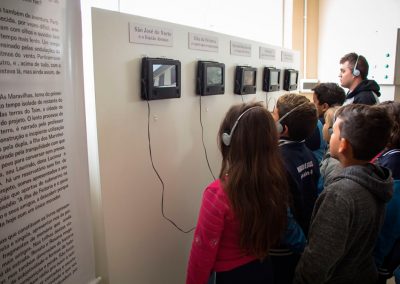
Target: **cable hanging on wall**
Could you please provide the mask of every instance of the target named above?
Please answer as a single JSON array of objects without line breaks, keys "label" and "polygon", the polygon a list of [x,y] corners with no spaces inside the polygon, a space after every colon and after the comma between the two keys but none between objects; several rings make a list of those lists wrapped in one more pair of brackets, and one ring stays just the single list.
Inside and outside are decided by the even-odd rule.
[{"label": "cable hanging on wall", "polygon": [[216,179],[212,171],[209,161],[207,151],[204,140],[204,129],[202,121],[202,96],[200,95],[200,116],[201,134],[202,142],[205,155],[206,160],[208,167],[209,171],[212,176],[215,181]]},{"label": "cable hanging on wall", "polygon": [[155,166],[153,161],[151,144],[150,125],[150,113],[151,113],[149,100],[145,100],[147,101],[148,113],[148,125],[147,129],[148,131],[149,153],[152,167],[160,182],[162,186],[161,207],[161,213],[164,219],[165,219],[172,224],[175,228],[184,233],[188,233],[192,232],[195,228],[195,227],[190,228],[192,229],[186,230],[182,229],[181,227],[177,225],[174,221],[165,215],[164,208],[164,201],[165,185],[163,180],[157,170]]}]

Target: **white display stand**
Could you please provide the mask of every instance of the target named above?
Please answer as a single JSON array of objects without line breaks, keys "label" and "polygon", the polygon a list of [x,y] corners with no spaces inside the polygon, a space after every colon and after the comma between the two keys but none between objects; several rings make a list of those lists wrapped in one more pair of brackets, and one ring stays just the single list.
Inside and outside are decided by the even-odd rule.
[{"label": "white display stand", "polygon": [[88,171],[83,96],[82,54],[80,4],[78,0],[29,1],[15,0],[3,0],[0,4],[0,172],[0,283],[89,283],[95,280],[94,267],[94,257],[90,213]]},{"label": "white display stand", "polygon": [[[279,47],[208,31],[121,13],[92,8],[92,19],[95,85],[102,202],[109,283],[184,283],[185,279],[187,262],[193,234],[184,234],[162,217],[161,210],[162,186],[153,170],[149,156],[148,117],[150,130],[153,162],[164,182],[164,214],[184,230],[195,226],[203,189],[212,181],[203,149],[200,120],[200,107],[205,145],[213,174],[218,177],[221,160],[217,145],[217,134],[221,119],[232,104],[255,100],[269,103],[271,111],[276,99],[283,91],[268,93],[262,91],[262,71],[265,66],[299,69],[299,53]],[[140,80],[141,60],[143,56],[169,58],[181,61],[182,98],[150,101],[149,106],[140,97]],[[226,74],[225,94],[203,97],[195,94],[197,60],[210,60],[224,63]],[[249,65],[257,68],[257,94],[242,96],[233,94],[235,65]]]}]

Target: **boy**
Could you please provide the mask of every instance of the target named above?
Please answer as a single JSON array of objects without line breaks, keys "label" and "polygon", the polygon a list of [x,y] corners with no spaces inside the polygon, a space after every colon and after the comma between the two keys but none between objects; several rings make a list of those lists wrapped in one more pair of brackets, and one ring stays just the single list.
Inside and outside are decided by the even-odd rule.
[{"label": "boy", "polygon": [[[318,164],[312,152],[306,147],[304,142],[306,138],[313,134],[317,121],[317,112],[314,104],[309,101],[306,97],[300,95],[290,94],[286,94],[279,98],[273,114],[280,137],[279,144],[284,163],[286,169],[291,201],[290,206],[295,219],[307,237],[312,210],[317,197],[317,185],[320,174]],[[286,246],[282,246],[275,250],[270,250],[271,259],[273,267],[274,277],[274,283],[292,283],[295,269],[300,255],[296,253],[292,253]]]},{"label": "boy", "polygon": [[320,174],[318,164],[312,153],[305,145],[305,139],[311,136],[315,129],[317,121],[317,113],[315,105],[309,101],[306,97],[294,94],[285,94],[279,98],[273,115],[279,129],[280,141],[280,148],[288,175],[289,186],[293,201],[292,208],[293,213],[296,220],[302,228],[306,236],[307,236],[310,221],[312,212],[317,195],[317,185]]},{"label": "boy", "polygon": [[332,107],[336,106],[340,106],[344,103],[345,99],[345,93],[343,89],[335,83],[321,83],[316,86],[313,90],[313,101],[316,107],[318,115],[319,120],[316,128],[313,134],[310,138],[306,139],[306,146],[312,151],[316,158],[320,164],[326,151],[327,146],[327,142],[323,139],[323,129],[325,122],[324,115],[327,110]]},{"label": "boy", "polygon": [[390,200],[393,188],[393,183],[390,171],[368,162],[385,147],[390,136],[392,123],[387,113],[383,110],[373,106],[352,104],[341,108],[337,112],[336,119],[330,141],[330,151],[333,157],[337,158],[343,167],[342,171],[324,191],[319,196],[314,209],[309,234],[309,242],[297,266],[294,283],[366,283],[377,283],[377,273],[372,255],[375,243],[384,217],[385,203]]},{"label": "boy", "polygon": [[330,108],[336,106],[340,106],[344,103],[346,96],[344,90],[339,86],[335,83],[321,83],[316,86],[313,90],[313,101],[317,109],[319,119],[323,124],[325,123],[324,116],[325,112]]}]

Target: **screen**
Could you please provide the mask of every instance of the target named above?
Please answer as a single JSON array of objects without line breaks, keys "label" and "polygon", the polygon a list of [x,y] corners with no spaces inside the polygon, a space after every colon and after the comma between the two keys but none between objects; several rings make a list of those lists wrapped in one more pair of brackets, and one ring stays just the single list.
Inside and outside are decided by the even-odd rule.
[{"label": "screen", "polygon": [[207,86],[214,85],[222,85],[222,69],[221,67],[211,66],[206,68],[206,72]]},{"label": "screen", "polygon": [[270,71],[270,85],[278,85],[278,76],[279,72],[275,71]]},{"label": "screen", "polygon": [[293,85],[297,83],[296,81],[297,79],[297,73],[295,72],[291,72],[290,75],[290,85]]},{"label": "screen", "polygon": [[156,87],[176,87],[176,65],[153,64],[153,86]]},{"label": "screen", "polygon": [[249,70],[245,70],[244,73],[244,85],[249,86],[253,86],[254,84],[254,71]]}]

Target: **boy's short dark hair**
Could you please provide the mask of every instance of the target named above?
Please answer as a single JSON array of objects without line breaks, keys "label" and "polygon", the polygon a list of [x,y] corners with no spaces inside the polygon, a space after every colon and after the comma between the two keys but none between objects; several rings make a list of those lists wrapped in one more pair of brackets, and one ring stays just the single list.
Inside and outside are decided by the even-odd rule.
[{"label": "boy's short dark hair", "polygon": [[[361,55],[357,55],[357,54],[353,52],[345,55],[340,59],[340,64],[344,64],[347,60],[353,70],[357,61],[357,65],[356,68],[360,71],[360,75],[362,79],[363,80],[367,78],[369,70],[369,65],[365,57]],[[358,62],[357,60],[358,57]]]},{"label": "boy's short dark hair", "polygon": [[334,83],[321,83],[316,86],[316,87],[312,89],[318,99],[320,105],[321,104],[327,103],[329,107],[336,106],[341,106],[344,102],[346,98],[345,92],[343,88],[341,88],[338,84]]},{"label": "boy's short dark hair", "polygon": [[341,137],[348,140],[352,147],[353,153],[353,157],[358,160],[369,161],[385,148],[390,137],[392,126],[392,121],[387,112],[383,109],[376,106],[372,106],[360,104],[352,104],[341,107],[336,113],[336,117],[341,119],[342,121],[339,126]]},{"label": "boy's short dark hair", "polygon": [[277,105],[278,113],[280,118],[290,111],[297,107],[299,107],[291,113],[281,121],[281,124],[287,126],[289,130],[289,138],[295,141],[301,141],[311,136],[315,129],[318,119],[317,114],[317,110],[314,104],[309,101],[305,96],[293,94],[285,94],[278,98]]}]

